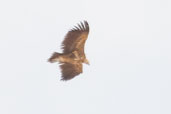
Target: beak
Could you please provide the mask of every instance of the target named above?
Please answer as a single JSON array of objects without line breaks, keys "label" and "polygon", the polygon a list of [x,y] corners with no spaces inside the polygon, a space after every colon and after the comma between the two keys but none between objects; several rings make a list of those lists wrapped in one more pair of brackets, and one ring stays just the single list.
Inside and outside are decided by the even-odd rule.
[{"label": "beak", "polygon": [[90,65],[89,61],[86,59],[84,62],[85,64]]}]

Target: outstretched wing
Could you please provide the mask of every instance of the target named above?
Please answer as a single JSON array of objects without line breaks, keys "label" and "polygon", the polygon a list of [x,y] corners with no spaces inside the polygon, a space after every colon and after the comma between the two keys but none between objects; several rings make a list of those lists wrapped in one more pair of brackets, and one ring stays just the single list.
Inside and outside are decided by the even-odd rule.
[{"label": "outstretched wing", "polygon": [[60,66],[62,74],[62,79],[60,80],[65,80],[63,81],[69,80],[73,78],[81,73],[82,73],[82,64],[80,63],[75,64],[67,63],[62,63]]},{"label": "outstretched wing", "polygon": [[69,53],[75,50],[77,50],[81,52],[83,55],[84,53],[84,46],[85,42],[87,39],[89,31],[89,26],[87,21],[84,21],[84,23],[80,22],[82,23],[78,24],[79,25],[74,27],[76,28],[71,29],[66,35],[64,41],[63,40],[62,45],[63,53]]}]

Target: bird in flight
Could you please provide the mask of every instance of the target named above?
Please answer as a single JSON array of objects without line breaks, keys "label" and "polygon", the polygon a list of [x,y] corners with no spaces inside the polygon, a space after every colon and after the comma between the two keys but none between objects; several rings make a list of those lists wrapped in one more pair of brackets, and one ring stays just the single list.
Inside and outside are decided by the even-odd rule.
[{"label": "bird in flight", "polygon": [[88,64],[89,66],[89,62],[86,57],[84,50],[85,43],[88,37],[89,31],[89,25],[87,21],[83,21],[85,22],[81,22],[67,33],[62,43],[61,47],[63,51],[61,52],[63,53],[54,52],[50,58],[47,60],[51,63],[58,62],[60,63],[60,65],[61,72],[62,78],[60,79],[66,81],[71,79],[83,72],[83,63]]}]

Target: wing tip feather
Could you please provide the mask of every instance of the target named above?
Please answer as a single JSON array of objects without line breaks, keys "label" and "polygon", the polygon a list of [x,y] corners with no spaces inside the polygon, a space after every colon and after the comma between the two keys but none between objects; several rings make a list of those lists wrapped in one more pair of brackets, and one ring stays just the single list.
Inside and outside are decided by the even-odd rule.
[{"label": "wing tip feather", "polygon": [[85,19],[84,21],[77,24],[77,26],[73,26],[75,27],[70,30],[71,31],[84,31],[89,32],[89,25],[87,21]]}]

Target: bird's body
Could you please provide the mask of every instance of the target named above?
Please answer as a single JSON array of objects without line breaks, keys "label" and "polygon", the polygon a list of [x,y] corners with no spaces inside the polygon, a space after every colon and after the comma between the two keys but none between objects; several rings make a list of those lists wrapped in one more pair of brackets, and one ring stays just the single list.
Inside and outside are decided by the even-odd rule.
[{"label": "bird's body", "polygon": [[84,23],[78,24],[78,28],[76,25],[75,28],[69,31],[66,36],[65,39],[62,44],[63,53],[60,53],[54,52],[51,57],[50,57],[48,61],[52,63],[57,62],[61,63],[60,68],[61,68],[62,76],[62,80],[68,80],[73,78],[83,72],[82,67],[82,63],[89,64],[88,60],[87,60],[84,52],[84,48],[85,42],[87,39],[89,31],[89,26],[87,22],[85,20]]}]

